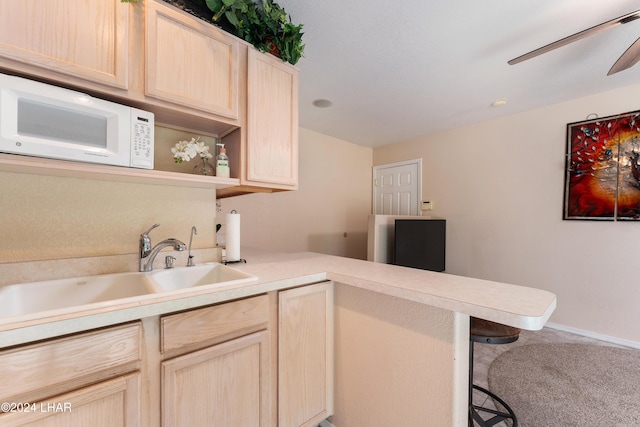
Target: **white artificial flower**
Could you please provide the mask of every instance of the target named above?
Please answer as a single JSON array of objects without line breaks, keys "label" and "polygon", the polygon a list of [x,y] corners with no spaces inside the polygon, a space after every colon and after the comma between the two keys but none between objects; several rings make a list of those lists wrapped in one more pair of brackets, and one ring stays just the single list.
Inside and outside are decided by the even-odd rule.
[{"label": "white artificial flower", "polygon": [[189,141],[178,141],[171,150],[175,163],[181,163],[184,161],[189,161],[197,156],[198,156],[202,159],[209,159],[214,156],[209,151],[209,147],[197,137],[198,138],[193,138]]}]

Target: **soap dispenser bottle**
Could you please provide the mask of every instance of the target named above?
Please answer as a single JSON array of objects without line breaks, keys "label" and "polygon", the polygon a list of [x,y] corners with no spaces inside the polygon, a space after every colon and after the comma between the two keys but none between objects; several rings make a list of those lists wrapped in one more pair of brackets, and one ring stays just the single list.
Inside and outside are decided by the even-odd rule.
[{"label": "soap dispenser bottle", "polygon": [[229,160],[226,153],[226,149],[222,143],[215,144],[220,147],[220,151],[216,158],[216,176],[219,177],[229,178],[230,176]]}]

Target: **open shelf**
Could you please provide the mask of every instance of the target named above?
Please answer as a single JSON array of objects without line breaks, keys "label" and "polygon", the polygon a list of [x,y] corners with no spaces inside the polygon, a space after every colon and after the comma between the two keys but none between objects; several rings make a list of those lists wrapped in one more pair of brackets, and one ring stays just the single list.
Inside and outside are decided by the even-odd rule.
[{"label": "open shelf", "polygon": [[222,189],[241,185],[238,178],[224,178],[183,173],[141,169],[77,162],[58,160],[0,153],[0,171],[7,172],[79,178],[96,180],[126,182],[170,186]]}]

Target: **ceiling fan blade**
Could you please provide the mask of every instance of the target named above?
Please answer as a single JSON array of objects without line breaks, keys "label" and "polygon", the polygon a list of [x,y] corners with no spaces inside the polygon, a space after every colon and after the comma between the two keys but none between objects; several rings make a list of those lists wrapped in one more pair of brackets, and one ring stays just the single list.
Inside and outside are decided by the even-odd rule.
[{"label": "ceiling fan blade", "polygon": [[638,38],[620,57],[614,64],[611,68],[607,74],[608,76],[624,70],[629,68],[636,64],[640,59],[640,38]]},{"label": "ceiling fan blade", "polygon": [[508,61],[508,65],[513,65],[535,57],[589,36],[611,28],[620,24],[625,24],[640,18],[640,10],[638,10],[584,30],[549,44]]}]

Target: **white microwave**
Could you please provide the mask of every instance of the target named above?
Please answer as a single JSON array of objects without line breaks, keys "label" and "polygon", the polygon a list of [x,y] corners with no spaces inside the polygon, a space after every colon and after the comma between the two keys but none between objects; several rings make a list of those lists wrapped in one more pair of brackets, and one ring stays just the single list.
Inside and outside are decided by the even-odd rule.
[{"label": "white microwave", "polygon": [[148,169],[154,169],[154,117],[153,113],[92,97],[86,94],[18,77],[0,74],[0,152],[58,159]]}]

